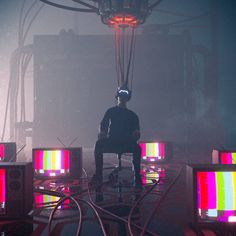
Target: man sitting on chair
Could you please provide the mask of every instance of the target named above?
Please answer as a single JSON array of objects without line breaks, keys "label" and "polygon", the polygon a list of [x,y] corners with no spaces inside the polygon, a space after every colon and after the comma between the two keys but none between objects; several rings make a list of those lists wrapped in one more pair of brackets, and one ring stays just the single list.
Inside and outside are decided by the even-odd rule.
[{"label": "man sitting on chair", "polygon": [[91,183],[97,184],[101,184],[103,180],[103,152],[123,153],[128,152],[133,154],[133,159],[132,161],[134,169],[134,183],[135,187],[141,188],[142,186],[140,172],[141,149],[138,143],[137,145],[137,141],[140,137],[140,132],[139,119],[137,115],[132,111],[127,108],[126,104],[130,100],[131,96],[131,91],[124,87],[123,89],[122,87],[117,90],[116,98],[117,100],[117,105],[108,109],[105,114],[100,124],[100,130],[97,141],[95,145],[95,150],[94,154],[95,158],[96,172],[92,178]]}]

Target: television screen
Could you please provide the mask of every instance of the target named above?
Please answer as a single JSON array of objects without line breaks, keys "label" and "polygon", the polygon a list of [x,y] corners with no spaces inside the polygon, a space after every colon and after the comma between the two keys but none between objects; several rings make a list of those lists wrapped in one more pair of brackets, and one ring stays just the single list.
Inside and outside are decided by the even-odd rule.
[{"label": "television screen", "polygon": [[3,169],[0,169],[0,215],[5,214],[5,210],[6,198],[6,171],[3,167]]},{"label": "television screen", "polygon": [[[52,208],[54,207],[61,198],[61,197],[56,196],[52,195],[42,194],[36,193],[35,196],[35,207],[38,208],[42,208],[51,204],[51,207]],[[70,201],[71,200],[67,199],[57,208],[60,209],[65,209],[69,208]],[[50,208],[50,207],[46,207],[49,208]]]},{"label": "television screen", "polygon": [[142,166],[141,169],[142,183],[143,185],[147,185],[152,184],[156,182],[160,179],[164,179],[165,175],[165,169],[157,167],[152,165],[153,166]]},{"label": "television screen", "polygon": [[141,148],[141,159],[142,161],[151,162],[165,161],[171,157],[171,152],[170,143],[164,142],[149,141],[145,142],[146,141],[141,141],[139,144]]},{"label": "television screen", "polygon": [[188,195],[191,199],[190,198],[189,206],[192,210],[192,217],[194,218],[194,222],[199,223],[229,223],[236,222],[236,167],[232,165],[204,165],[193,166],[187,167],[187,175],[188,191],[190,191]]},{"label": "television screen", "polygon": [[213,149],[212,154],[212,163],[217,164],[236,164],[236,150],[219,150]]},{"label": "television screen", "polygon": [[37,148],[33,149],[33,156],[34,176],[40,178],[53,178],[76,177],[80,177],[82,172],[82,147],[78,148]]},{"label": "television screen", "polygon": [[19,217],[26,216],[32,208],[33,204],[33,182],[32,167],[32,163],[10,162],[1,162],[0,165],[0,219],[7,218],[15,218]]},{"label": "television screen", "polygon": [[4,161],[7,162],[12,161],[16,161],[16,143],[12,142],[7,142],[5,143],[0,143],[0,161]]}]

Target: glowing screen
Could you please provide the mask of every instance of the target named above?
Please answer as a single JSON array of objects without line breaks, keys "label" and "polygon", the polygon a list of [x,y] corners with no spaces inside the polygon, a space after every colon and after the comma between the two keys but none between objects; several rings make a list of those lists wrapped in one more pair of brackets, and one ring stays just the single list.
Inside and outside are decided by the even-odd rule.
[{"label": "glowing screen", "polygon": [[158,161],[159,160],[163,160],[165,157],[165,143],[151,142],[142,142],[140,143],[141,151],[141,156],[142,160],[146,160],[152,162]]},{"label": "glowing screen", "polygon": [[0,215],[5,214],[5,210],[6,198],[6,170],[4,169],[0,169]]},{"label": "glowing screen", "polygon": [[69,174],[70,170],[70,151],[68,150],[35,150],[34,155],[34,164],[35,174],[39,176],[65,176]]},{"label": "glowing screen", "polygon": [[164,179],[165,175],[165,169],[154,166],[148,166],[150,167],[145,166],[147,167],[141,167],[142,184],[145,185],[152,184],[156,182],[160,179]]},{"label": "glowing screen", "polygon": [[0,161],[3,161],[5,157],[5,145],[4,144],[0,144]]},{"label": "glowing screen", "polygon": [[197,187],[198,221],[205,221],[232,222],[236,222],[236,172],[230,171],[213,171],[205,172],[197,171]]},{"label": "glowing screen", "polygon": [[[42,194],[35,194],[35,204],[36,208],[42,208],[49,205],[51,206],[51,208],[55,207],[56,204],[61,198],[57,196]],[[70,199],[66,199],[58,208],[59,209],[64,209],[69,208]],[[49,206],[48,208],[50,208]]]},{"label": "glowing screen", "polygon": [[221,165],[222,164],[236,164],[236,152],[229,152],[225,151],[227,152],[220,152]]}]

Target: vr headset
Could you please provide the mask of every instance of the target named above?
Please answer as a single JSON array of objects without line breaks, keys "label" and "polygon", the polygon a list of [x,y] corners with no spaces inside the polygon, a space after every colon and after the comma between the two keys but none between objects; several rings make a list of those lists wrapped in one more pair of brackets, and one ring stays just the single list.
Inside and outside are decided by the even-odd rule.
[{"label": "vr headset", "polygon": [[120,87],[117,89],[116,96],[115,96],[117,100],[119,98],[117,97],[122,97],[127,98],[127,102],[128,101],[131,99],[131,95],[132,93],[128,88],[124,87]]}]

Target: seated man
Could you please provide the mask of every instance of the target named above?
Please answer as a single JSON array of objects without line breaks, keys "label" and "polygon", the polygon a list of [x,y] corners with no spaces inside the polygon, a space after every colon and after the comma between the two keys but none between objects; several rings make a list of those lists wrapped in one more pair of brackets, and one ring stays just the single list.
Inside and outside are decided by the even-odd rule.
[{"label": "seated man", "polygon": [[103,152],[128,152],[133,153],[133,164],[135,175],[134,181],[135,187],[141,188],[142,186],[140,174],[140,170],[141,150],[139,144],[136,143],[140,136],[139,117],[131,110],[127,109],[126,104],[129,100],[131,96],[131,91],[125,88],[119,88],[116,95],[117,102],[117,106],[112,107],[107,110],[100,124],[100,130],[97,141],[95,147],[95,159],[96,171],[90,183],[94,183],[98,184],[102,183],[103,177]]}]

